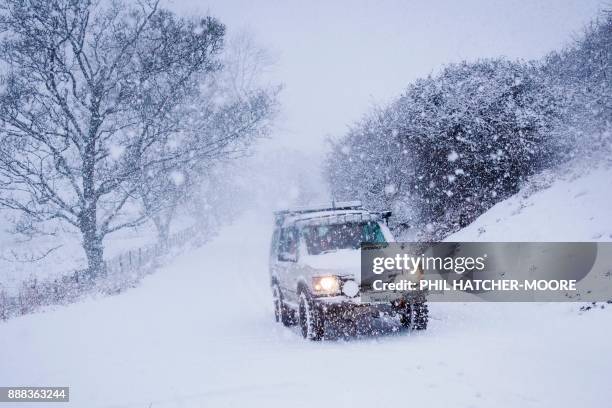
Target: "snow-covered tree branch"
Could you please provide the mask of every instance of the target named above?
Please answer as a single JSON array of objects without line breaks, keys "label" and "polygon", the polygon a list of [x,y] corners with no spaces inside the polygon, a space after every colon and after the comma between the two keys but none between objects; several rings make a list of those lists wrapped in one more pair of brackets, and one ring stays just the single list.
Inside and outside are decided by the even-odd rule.
[{"label": "snow-covered tree branch", "polygon": [[79,229],[92,276],[101,271],[103,251],[102,240],[107,234],[143,222],[148,214],[140,209],[138,190],[145,175],[198,159],[214,150],[215,139],[206,139],[213,144],[199,151],[188,148],[170,148],[172,139],[184,133],[198,134],[198,122],[184,121],[188,112],[185,104],[196,102],[199,85],[210,75],[222,67],[217,57],[223,46],[224,26],[214,18],[185,19],[159,7],[158,2],[142,1],[132,5],[118,1],[110,3],[71,0],[31,1],[4,0],[0,3],[1,57],[4,67],[0,97],[0,205],[19,211],[37,222],[61,220]]}]

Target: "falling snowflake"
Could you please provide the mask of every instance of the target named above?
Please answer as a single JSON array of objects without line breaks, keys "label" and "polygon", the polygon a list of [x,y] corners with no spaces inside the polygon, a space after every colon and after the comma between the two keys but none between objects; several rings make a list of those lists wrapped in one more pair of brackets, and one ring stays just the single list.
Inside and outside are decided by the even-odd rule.
[{"label": "falling snowflake", "polygon": [[172,171],[170,174],[170,178],[173,183],[177,186],[179,186],[183,184],[185,180],[185,176],[182,172],[178,171]]},{"label": "falling snowflake", "polygon": [[119,159],[123,154],[125,150],[125,147],[120,145],[119,145],[114,144],[109,146],[109,154],[112,159],[115,160]]},{"label": "falling snowflake", "polygon": [[455,151],[453,150],[448,154],[447,159],[450,162],[454,162],[459,158],[459,154]]},{"label": "falling snowflake", "polygon": [[180,142],[178,139],[174,138],[173,138],[168,141],[168,146],[173,149],[175,149],[180,146]]}]

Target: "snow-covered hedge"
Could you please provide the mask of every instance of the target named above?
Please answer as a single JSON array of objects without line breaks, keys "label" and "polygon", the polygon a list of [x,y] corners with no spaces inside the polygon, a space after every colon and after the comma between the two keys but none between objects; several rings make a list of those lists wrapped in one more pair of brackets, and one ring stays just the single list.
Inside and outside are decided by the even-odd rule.
[{"label": "snow-covered hedge", "polygon": [[[394,209],[396,229],[402,231],[412,226],[421,232],[421,239],[438,239],[466,225],[497,202],[517,192],[528,176],[573,156],[579,133],[567,124],[578,122],[576,109],[571,109],[589,99],[597,109],[580,109],[582,122],[599,119],[603,143],[609,143],[609,113],[605,123],[603,112],[609,112],[611,87],[601,78],[610,78],[610,14],[605,14],[574,47],[537,62],[508,61],[502,58],[447,65],[439,74],[418,80],[411,84],[399,98],[386,106],[373,109],[343,137],[332,142],[332,148],[326,164],[326,172],[335,199],[361,199],[366,205],[375,209]],[[583,58],[589,73],[576,73],[570,68],[579,66]],[[606,55],[593,63],[594,48]],[[579,82],[563,79],[563,75],[584,78]],[[553,69],[555,61],[562,61],[565,66]],[[600,30],[598,25],[607,25],[608,30]],[[576,51],[588,47],[589,52]],[[585,89],[585,80],[592,86]],[[596,42],[591,36],[602,37]]]}]

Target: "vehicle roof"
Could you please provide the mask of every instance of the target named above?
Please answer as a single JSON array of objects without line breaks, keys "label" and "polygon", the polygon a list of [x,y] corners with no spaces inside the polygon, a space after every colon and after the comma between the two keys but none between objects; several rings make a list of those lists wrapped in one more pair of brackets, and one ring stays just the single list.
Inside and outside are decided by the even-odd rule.
[{"label": "vehicle roof", "polygon": [[332,203],[326,204],[280,210],[274,212],[275,219],[277,227],[286,227],[296,225],[316,225],[341,224],[351,222],[378,221],[389,218],[392,212],[388,211],[378,212],[363,209],[360,201],[350,201],[338,202],[332,201]]},{"label": "vehicle roof", "polygon": [[295,225],[311,225],[334,224],[353,222],[381,220],[382,218],[382,214],[378,212],[373,212],[365,210],[326,210],[324,211],[320,211],[304,213],[288,214],[283,218],[282,226],[285,227]]}]

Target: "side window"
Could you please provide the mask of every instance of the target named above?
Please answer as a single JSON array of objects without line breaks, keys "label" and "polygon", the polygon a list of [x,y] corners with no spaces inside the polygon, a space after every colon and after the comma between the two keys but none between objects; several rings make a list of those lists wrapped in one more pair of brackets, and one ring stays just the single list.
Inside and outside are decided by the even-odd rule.
[{"label": "side window", "polygon": [[278,259],[280,261],[290,261],[294,262],[297,261],[298,231],[295,227],[281,229],[279,244]]},{"label": "side window", "polygon": [[273,259],[276,255],[278,248],[280,231],[276,228],[273,233],[270,250],[270,259]]}]

